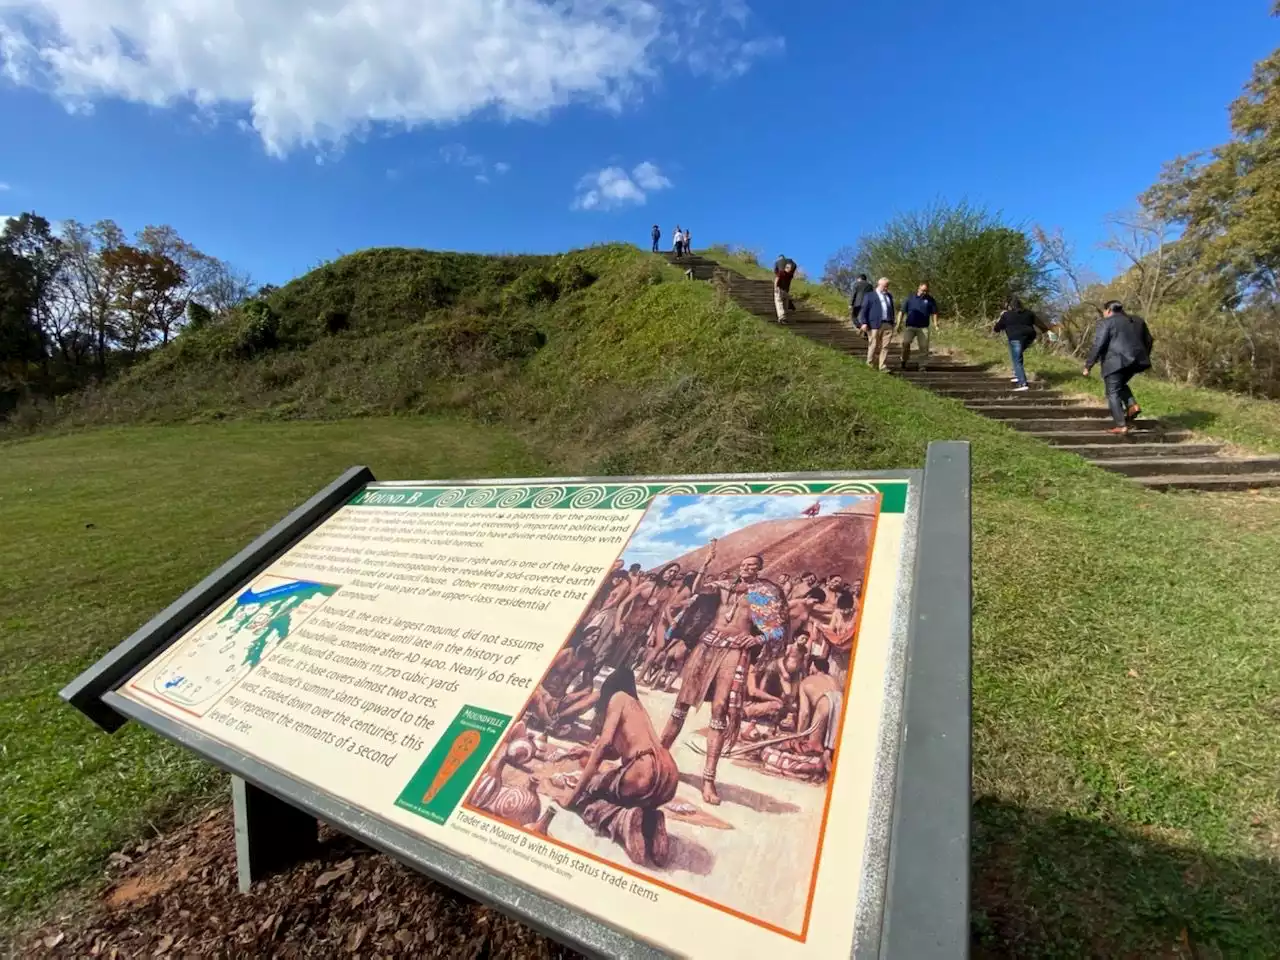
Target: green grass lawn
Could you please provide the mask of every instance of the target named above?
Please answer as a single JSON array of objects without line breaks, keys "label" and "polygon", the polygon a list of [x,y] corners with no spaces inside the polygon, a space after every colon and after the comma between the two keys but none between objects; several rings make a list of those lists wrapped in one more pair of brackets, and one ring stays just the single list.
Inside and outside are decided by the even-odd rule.
[{"label": "green grass lawn", "polygon": [[385,477],[511,476],[542,472],[543,466],[520,441],[501,428],[441,421],[390,419],[302,424],[228,424],[197,427],[119,428],[0,445],[0,759],[0,917],[9,922],[46,903],[49,894],[97,873],[107,852],[226,785],[190,755],[131,725],[109,738],[55,696],[65,682],[301,501],[354,463],[365,463]]},{"label": "green grass lawn", "polygon": [[[512,473],[631,473],[851,469],[919,465],[930,439],[969,439],[974,461],[974,928],[980,952],[1010,956],[1177,956],[1189,941],[1226,956],[1274,957],[1280,924],[1280,505],[1266,497],[1215,498],[1155,493],[746,314],[639,252],[602,247],[599,283],[536,316],[547,345],[458,401],[499,427],[464,427],[412,418],[113,429],[0,445],[1,724],[5,762],[0,774],[4,911],[39,906],[52,891],[93,873],[105,851],[210,782],[195,765],[136,730],[103,738],[53,696],[63,681],[344,466],[366,460],[385,478]],[[359,372],[352,363],[323,380],[357,394]],[[799,287],[824,305],[830,293]]]}]

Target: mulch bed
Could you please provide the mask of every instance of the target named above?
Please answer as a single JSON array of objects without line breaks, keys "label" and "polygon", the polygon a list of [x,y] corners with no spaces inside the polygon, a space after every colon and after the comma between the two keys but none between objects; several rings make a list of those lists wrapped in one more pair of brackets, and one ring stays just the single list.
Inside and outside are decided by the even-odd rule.
[{"label": "mulch bed", "polygon": [[232,819],[229,807],[213,810],[195,822],[110,856],[107,886],[87,907],[22,934],[10,945],[15,957],[97,957],[113,960],[149,957],[241,958],[372,957],[550,960],[575,960],[579,955],[539,935],[528,928],[334,832],[324,832],[321,858],[259,883],[246,896],[238,893]]}]

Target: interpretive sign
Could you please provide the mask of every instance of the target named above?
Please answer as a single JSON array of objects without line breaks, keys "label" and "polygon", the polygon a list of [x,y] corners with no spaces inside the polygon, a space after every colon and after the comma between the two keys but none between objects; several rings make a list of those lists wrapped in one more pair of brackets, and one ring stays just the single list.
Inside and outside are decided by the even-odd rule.
[{"label": "interpretive sign", "polygon": [[[399,837],[416,838],[537,897],[518,901],[473,879],[460,885],[511,908],[579,947],[610,953],[656,950],[690,956],[831,958],[882,953],[891,823],[902,740],[903,676],[920,520],[921,474],[365,484],[183,629],[102,698],[109,706],[174,736],[272,791],[271,778],[236,768],[235,757],[297,785],[281,795],[331,820],[332,801],[353,814],[344,826],[449,881],[453,874],[359,824],[382,823]],[[967,778],[967,591],[955,642],[965,647],[964,765]],[[581,924],[538,913],[539,901],[581,913]]]}]

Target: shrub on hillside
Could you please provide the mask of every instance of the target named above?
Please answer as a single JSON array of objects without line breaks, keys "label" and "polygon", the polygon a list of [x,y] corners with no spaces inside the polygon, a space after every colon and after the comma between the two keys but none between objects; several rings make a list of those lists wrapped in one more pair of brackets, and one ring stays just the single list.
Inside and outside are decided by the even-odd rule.
[{"label": "shrub on hillside", "polygon": [[554,279],[543,269],[533,269],[522,274],[506,287],[504,294],[504,307],[511,305],[533,308],[541,304],[554,303],[560,297],[560,288]]},{"label": "shrub on hillside", "polygon": [[350,317],[347,311],[330,307],[321,314],[320,323],[326,333],[335,334],[347,329],[350,324]]},{"label": "shrub on hillside", "polygon": [[559,257],[551,272],[551,276],[558,288],[561,296],[589,287],[597,280],[597,276],[589,270],[576,258],[569,256]]},{"label": "shrub on hillside", "polygon": [[752,266],[759,266],[763,255],[759,250],[736,244],[718,244],[708,248],[708,253],[730,257]]},{"label": "shrub on hillside", "polygon": [[234,342],[236,352],[246,358],[276,347],[279,328],[279,317],[265,301],[253,300],[240,307],[238,321],[235,325]]},{"label": "shrub on hillside", "polygon": [[528,256],[493,257],[397,248],[382,248],[360,251],[323,265],[272,293],[267,300],[282,319],[281,341],[292,344],[310,342],[329,333],[326,319],[344,314],[350,331],[365,332],[395,329],[421,321],[429,313],[453,307],[487,291],[501,291],[527,272],[542,270],[548,258]]},{"label": "shrub on hillside", "polygon": [[213,314],[208,308],[197,302],[191,300],[187,306],[187,330],[198,330],[209,325],[213,319]]},{"label": "shrub on hillside", "polygon": [[421,346],[429,351],[440,374],[463,374],[530,357],[545,343],[545,336],[527,319],[514,320],[463,313],[456,313],[429,325],[420,338]]}]

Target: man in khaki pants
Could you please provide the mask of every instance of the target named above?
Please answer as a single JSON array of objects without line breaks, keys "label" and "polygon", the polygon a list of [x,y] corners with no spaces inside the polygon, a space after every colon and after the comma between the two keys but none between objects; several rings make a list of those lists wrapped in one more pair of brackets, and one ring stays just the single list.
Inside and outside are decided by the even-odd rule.
[{"label": "man in khaki pants", "polygon": [[888,289],[890,280],[886,277],[878,279],[876,288],[865,296],[859,316],[859,328],[868,335],[867,364],[882,370],[886,370],[888,349],[893,337],[895,318],[895,307],[893,298]]},{"label": "man in khaki pants", "polygon": [[935,324],[938,311],[937,303],[929,292],[928,283],[921,283],[916,293],[906,299],[902,309],[902,319],[903,333],[901,367],[905,370],[909,361],[913,343],[919,344],[920,354],[917,369],[922,370],[926,369],[929,357],[930,325]]}]

